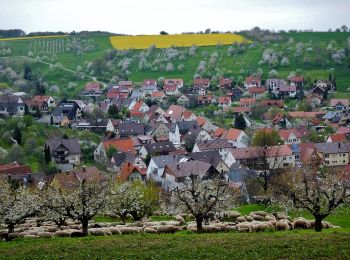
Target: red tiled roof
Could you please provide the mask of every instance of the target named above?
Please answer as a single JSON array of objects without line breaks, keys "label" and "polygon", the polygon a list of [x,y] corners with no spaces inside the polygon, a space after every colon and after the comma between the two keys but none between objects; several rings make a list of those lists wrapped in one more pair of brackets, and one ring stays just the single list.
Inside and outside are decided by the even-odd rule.
[{"label": "red tiled roof", "polygon": [[341,127],[337,129],[336,134],[346,134],[350,133],[350,128],[346,127]]},{"label": "red tiled roof", "polygon": [[314,118],[318,115],[322,115],[326,113],[322,112],[315,111],[313,112],[295,111],[292,111],[294,112],[288,112],[288,115],[293,118]]},{"label": "red tiled roof", "polygon": [[90,82],[88,83],[87,83],[85,87],[85,91],[100,91],[100,86],[98,82]]},{"label": "red tiled roof", "polygon": [[123,164],[122,168],[121,166],[120,175],[116,178],[119,180],[125,182],[123,181],[127,181],[129,176],[135,171],[139,173],[140,173],[141,176],[145,176],[146,174],[147,169],[142,169],[136,166],[135,166],[129,162],[124,164]]},{"label": "red tiled roof", "polygon": [[139,111],[130,111],[130,117],[136,117],[140,118],[144,116],[144,113]]},{"label": "red tiled roof", "polygon": [[282,100],[262,100],[260,104],[262,104],[260,105],[264,107],[269,106],[267,107],[272,106],[276,106],[280,108],[283,108],[284,106],[284,101]]},{"label": "red tiled roof", "polygon": [[184,119],[190,118],[193,114],[193,112],[188,110],[185,110],[182,115]]},{"label": "red tiled roof", "polygon": [[183,85],[183,79],[165,79],[164,81],[164,85],[172,85],[174,84],[179,85]]},{"label": "red tiled roof", "polygon": [[165,97],[166,96],[164,92],[162,91],[155,91],[151,93],[151,96],[157,98],[161,97]]},{"label": "red tiled roof", "polygon": [[179,120],[182,115],[183,111],[184,113],[185,108],[181,106],[175,105],[171,105],[168,109],[165,115],[166,116],[168,116],[176,120]]},{"label": "red tiled roof", "polygon": [[258,83],[260,82],[260,77],[254,76],[248,76],[250,77],[246,77],[245,81],[247,84],[251,84],[254,80],[257,84]]},{"label": "red tiled roof", "polygon": [[206,86],[210,83],[210,79],[206,78],[198,78],[194,79],[194,85],[197,86]]},{"label": "red tiled roof", "polygon": [[248,107],[231,107],[232,111],[235,113],[248,113],[252,111],[252,108]]},{"label": "red tiled roof", "polygon": [[282,140],[286,141],[292,133],[298,138],[300,138],[301,137],[299,133],[296,129],[281,129],[283,130],[279,130],[278,132]]},{"label": "red tiled roof", "polygon": [[163,88],[164,91],[176,91],[178,87],[177,85],[164,85]]},{"label": "red tiled roof", "polygon": [[296,86],[281,86],[279,90],[279,92],[295,92],[296,90]]},{"label": "red tiled roof", "polygon": [[300,76],[294,76],[292,77],[291,77],[288,79],[292,82],[296,82],[294,83],[299,82],[303,82],[304,81],[304,77]]},{"label": "red tiled roof", "polygon": [[112,139],[104,141],[103,140],[103,145],[106,151],[108,148],[112,146],[116,148],[118,151],[123,152],[131,152],[135,154],[136,152],[132,138],[128,137],[129,138],[117,139]]},{"label": "red tiled roof", "polygon": [[197,117],[196,121],[197,121],[198,124],[201,128],[207,121],[207,119],[203,117],[199,117],[201,116]]},{"label": "red tiled roof", "polygon": [[243,131],[238,129],[232,128],[230,128],[223,137],[225,139],[234,141],[235,139],[236,141],[239,136]]},{"label": "red tiled roof", "polygon": [[143,86],[156,86],[157,85],[157,81],[152,79],[147,79],[143,81]]},{"label": "red tiled roof", "polygon": [[199,95],[197,98],[198,101],[210,100],[208,101],[213,100],[213,95]]},{"label": "red tiled roof", "polygon": [[139,112],[142,105],[143,105],[144,101],[140,100],[139,102],[138,100],[132,108],[131,111],[134,112]]},{"label": "red tiled roof", "polygon": [[232,101],[231,100],[229,97],[225,96],[220,96],[218,99],[218,103],[219,103],[222,104],[220,103],[228,104]]},{"label": "red tiled roof", "polygon": [[283,114],[281,113],[277,113],[276,115],[272,120],[273,124],[278,124],[281,120],[283,118]]},{"label": "red tiled roof", "polygon": [[266,91],[264,87],[252,87],[248,89],[249,93],[252,94],[261,94],[266,92],[264,91]]},{"label": "red tiled roof", "polygon": [[213,137],[219,138],[223,136],[225,134],[226,130],[224,128],[220,128],[220,127],[216,129],[213,134]]},{"label": "red tiled roof", "polygon": [[221,78],[219,82],[219,85],[223,87],[226,86],[230,86],[232,82],[232,79],[230,78]]},{"label": "red tiled roof", "polygon": [[14,163],[4,164],[6,165],[0,165],[0,174],[13,175],[22,175],[31,174],[32,172],[31,168],[28,166],[22,166],[16,162],[12,162]]},{"label": "red tiled roof", "polygon": [[50,96],[44,95],[35,95],[32,99],[33,102],[44,103],[42,102],[47,102],[50,98]]},{"label": "red tiled roof", "polygon": [[330,139],[331,137],[331,141],[334,142],[341,142],[346,140],[346,138],[345,134],[339,133],[338,134],[334,134],[329,136]]},{"label": "red tiled roof", "polygon": [[349,104],[349,99],[331,99],[330,102],[330,106],[334,107],[339,103],[340,103],[344,106],[347,106],[348,108]]},{"label": "red tiled roof", "polygon": [[254,98],[241,98],[240,100],[240,104],[241,106],[254,105],[256,103],[256,99]]}]

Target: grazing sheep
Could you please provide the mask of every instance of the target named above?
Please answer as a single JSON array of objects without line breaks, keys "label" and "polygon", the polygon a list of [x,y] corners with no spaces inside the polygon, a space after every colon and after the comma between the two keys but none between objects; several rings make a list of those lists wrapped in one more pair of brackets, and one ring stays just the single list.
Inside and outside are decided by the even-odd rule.
[{"label": "grazing sheep", "polygon": [[54,236],[59,237],[69,237],[70,235],[70,233],[66,231],[60,230],[56,231],[56,233],[55,231]]},{"label": "grazing sheep", "polygon": [[258,215],[253,212],[252,212],[248,215],[251,217],[255,220],[259,221],[263,221],[264,220],[264,216]]},{"label": "grazing sheep", "polygon": [[264,219],[266,221],[276,221],[276,218],[274,216],[270,215],[266,215]]},{"label": "grazing sheep", "polygon": [[8,239],[12,239],[17,238],[19,237],[19,233],[15,232],[11,233],[8,234]]},{"label": "grazing sheep", "polygon": [[263,216],[261,217],[266,217],[268,214],[264,211],[257,211],[255,212],[251,212],[254,213],[256,215]]},{"label": "grazing sheep", "polygon": [[24,236],[24,238],[38,238],[38,236],[32,235],[27,234],[27,235]]},{"label": "grazing sheep", "polygon": [[237,231],[237,227],[235,226],[227,226],[226,229],[226,231],[230,232],[231,231]]},{"label": "grazing sheep", "polygon": [[287,222],[285,221],[280,221],[276,222],[276,230],[281,231],[289,230],[290,228]]},{"label": "grazing sheep", "polygon": [[148,227],[147,226],[144,230],[145,233],[156,234],[157,232],[157,230],[153,228]]},{"label": "grazing sheep", "polygon": [[226,229],[226,224],[224,223],[214,223],[211,225],[215,227],[219,230],[217,231],[225,231]]},{"label": "grazing sheep", "polygon": [[26,232],[22,232],[18,234],[18,237],[22,237],[22,238],[26,235],[28,234]]},{"label": "grazing sheep", "polygon": [[74,231],[70,233],[70,237],[83,237],[84,235],[82,232],[78,231]]},{"label": "grazing sheep", "polygon": [[219,227],[214,226],[204,225],[203,228],[203,232],[210,233],[218,232],[220,229]]},{"label": "grazing sheep", "polygon": [[49,232],[39,232],[38,235],[40,238],[52,238],[53,236],[53,234]]},{"label": "grazing sheep", "polygon": [[112,235],[121,235],[122,234],[120,230],[119,229],[119,228],[114,227],[110,227],[109,230],[110,231]]},{"label": "grazing sheep", "polygon": [[246,220],[247,219],[243,216],[239,216],[241,217],[237,217],[237,221],[240,222],[245,222]]},{"label": "grazing sheep", "polygon": [[178,215],[176,217],[175,215],[175,220],[179,222],[181,226],[182,225],[185,224],[185,220],[182,216]]},{"label": "grazing sheep", "polygon": [[310,223],[311,222],[303,218],[297,218],[299,219],[295,219],[293,222],[293,227],[297,229],[298,228],[306,229],[311,227]]},{"label": "grazing sheep", "polygon": [[134,227],[120,227],[120,230],[123,235],[126,234],[132,234],[139,233],[139,229],[138,229]]},{"label": "grazing sheep", "polygon": [[246,216],[246,221],[247,221],[251,222],[255,220],[250,216]]},{"label": "grazing sheep", "polygon": [[255,224],[253,227],[254,232],[258,232],[265,231],[269,229],[269,226],[265,223],[258,223],[260,224]]},{"label": "grazing sheep", "polygon": [[252,232],[252,229],[250,223],[244,222],[243,223],[239,223],[237,226],[237,231],[240,232]]},{"label": "grazing sheep", "polygon": [[91,231],[92,235],[97,236],[107,236],[107,235],[104,231],[100,229],[96,229],[96,230]]},{"label": "grazing sheep", "polygon": [[37,236],[38,235],[38,231],[34,230],[29,230],[28,229],[27,234]]},{"label": "grazing sheep", "polygon": [[54,232],[58,231],[58,228],[57,227],[49,226],[51,227],[47,227],[47,231],[50,232]]},{"label": "grazing sheep", "polygon": [[173,233],[177,231],[181,230],[181,228],[177,226],[158,226],[157,229],[157,233]]},{"label": "grazing sheep", "polygon": [[282,213],[278,213],[277,216],[277,220],[287,220],[287,216],[286,215]]}]

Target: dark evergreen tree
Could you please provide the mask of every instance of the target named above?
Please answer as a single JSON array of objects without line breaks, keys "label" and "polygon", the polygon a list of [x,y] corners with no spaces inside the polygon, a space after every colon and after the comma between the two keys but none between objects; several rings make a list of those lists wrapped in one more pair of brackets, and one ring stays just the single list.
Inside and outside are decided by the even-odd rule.
[{"label": "dark evergreen tree", "polygon": [[35,110],[34,117],[39,118],[40,119],[42,115],[40,110],[38,106],[35,106]]},{"label": "dark evergreen tree", "polygon": [[45,95],[46,91],[45,87],[41,80],[36,80],[35,85],[35,95]]},{"label": "dark evergreen tree", "polygon": [[16,140],[19,145],[23,144],[22,143],[22,134],[20,128],[17,126],[16,126],[13,133],[13,136],[12,136],[14,140]]},{"label": "dark evergreen tree", "polygon": [[116,118],[119,112],[119,111],[116,105],[112,104],[113,105],[110,105],[108,109],[108,113],[112,118]]},{"label": "dark evergreen tree", "polygon": [[240,114],[236,116],[234,124],[234,128],[238,129],[243,130],[247,127],[245,119],[243,115],[243,114],[240,113]]},{"label": "dark evergreen tree", "polygon": [[24,69],[24,79],[31,81],[33,80],[33,76],[31,68],[27,65],[26,65]]},{"label": "dark evergreen tree", "polygon": [[51,114],[50,119],[50,125],[53,125],[54,124],[53,120],[53,116]]},{"label": "dark evergreen tree", "polygon": [[49,164],[51,161],[51,157],[50,150],[48,146],[45,146],[45,152],[44,150],[45,154],[45,160],[46,164]]}]

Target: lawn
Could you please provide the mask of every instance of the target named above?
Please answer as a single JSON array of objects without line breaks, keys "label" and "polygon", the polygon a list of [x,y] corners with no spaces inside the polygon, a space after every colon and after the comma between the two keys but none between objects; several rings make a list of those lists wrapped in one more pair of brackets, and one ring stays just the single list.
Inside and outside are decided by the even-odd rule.
[{"label": "lawn", "polygon": [[283,258],[294,259],[308,258],[339,259],[349,259],[350,249],[350,232],[342,230],[337,231],[329,230],[319,233],[310,230],[306,231],[296,230],[287,232],[253,233],[248,234],[236,233],[198,234],[193,234],[184,231],[175,234],[161,235],[129,235],[106,237],[64,238],[42,239],[19,239],[9,242],[0,242],[0,259],[6,259],[131,259],[247,259],[279,259]]}]

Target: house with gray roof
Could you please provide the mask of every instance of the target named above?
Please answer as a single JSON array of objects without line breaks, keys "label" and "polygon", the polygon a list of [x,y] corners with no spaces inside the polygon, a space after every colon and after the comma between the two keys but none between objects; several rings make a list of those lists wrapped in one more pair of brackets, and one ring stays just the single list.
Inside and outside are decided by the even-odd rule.
[{"label": "house with gray roof", "polygon": [[81,160],[81,154],[80,145],[77,139],[67,139],[61,138],[59,139],[53,139],[45,141],[45,152],[48,152],[50,156],[52,162],[56,164],[57,168],[63,171],[68,171],[73,169],[74,167],[79,165]]},{"label": "house with gray roof", "polygon": [[326,166],[344,166],[349,164],[350,144],[339,142],[330,142],[326,143],[316,143],[315,146],[317,152],[321,157],[323,160],[323,164]]},{"label": "house with gray roof", "polygon": [[25,104],[21,98],[22,97],[11,95],[2,95],[4,96],[0,96],[0,115],[3,116],[23,116],[25,112]]},{"label": "house with gray roof", "polygon": [[118,125],[117,134],[121,135],[119,136],[122,137],[126,137],[131,136],[144,135],[145,133],[145,128],[144,124],[141,123],[131,122],[124,123],[126,122],[122,123],[119,123]]},{"label": "house with gray roof", "polygon": [[176,151],[176,149],[172,142],[168,141],[161,141],[163,142],[154,143],[150,143],[146,144],[140,149],[139,153],[140,157],[144,159],[148,156],[146,155],[167,155],[171,152]]},{"label": "house with gray roof", "polygon": [[145,92],[141,90],[134,90],[132,93],[130,98],[133,100],[137,100],[141,99],[145,97]]},{"label": "house with gray roof", "polygon": [[196,160],[189,160],[191,161],[181,162],[177,164],[172,164],[166,165],[163,175],[163,183],[162,188],[165,190],[170,191],[177,187],[177,186],[182,185],[186,178],[191,176],[195,176],[199,180],[218,179],[216,178],[225,179],[226,175],[218,172],[211,164],[204,162]]},{"label": "house with gray roof", "polygon": [[147,179],[150,180],[154,181],[159,185],[157,186],[162,186],[162,184],[163,178],[162,178],[166,165],[171,165],[175,164],[175,165],[180,162],[184,162],[188,160],[189,160],[189,158],[183,155],[160,155],[162,156],[158,156],[152,157],[149,163],[147,170]]},{"label": "house with gray roof", "polygon": [[136,167],[140,168],[146,168],[146,165],[144,161],[137,155],[133,153],[129,152],[121,152],[119,151],[112,155],[109,168],[114,172],[119,172],[122,167],[125,163],[129,163]]},{"label": "house with gray roof", "polygon": [[217,171],[221,173],[226,173],[229,171],[229,167],[226,164],[222,159],[220,154],[219,151],[215,150],[211,151],[207,151],[194,153],[189,154],[189,156],[191,159],[200,161],[208,163],[214,166]]}]

